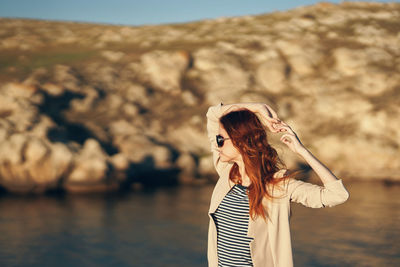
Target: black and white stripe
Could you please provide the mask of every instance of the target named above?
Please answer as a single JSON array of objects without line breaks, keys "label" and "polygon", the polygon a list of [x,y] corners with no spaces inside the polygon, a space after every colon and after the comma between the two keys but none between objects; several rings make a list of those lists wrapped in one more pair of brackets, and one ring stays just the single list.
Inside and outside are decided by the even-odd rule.
[{"label": "black and white stripe", "polygon": [[236,267],[241,266],[253,266],[250,251],[249,243],[253,238],[247,236],[249,217],[249,202],[247,192],[247,187],[240,185],[234,185],[224,198],[216,210],[212,215],[214,219],[217,229],[217,243],[218,265],[223,267],[232,266]]}]

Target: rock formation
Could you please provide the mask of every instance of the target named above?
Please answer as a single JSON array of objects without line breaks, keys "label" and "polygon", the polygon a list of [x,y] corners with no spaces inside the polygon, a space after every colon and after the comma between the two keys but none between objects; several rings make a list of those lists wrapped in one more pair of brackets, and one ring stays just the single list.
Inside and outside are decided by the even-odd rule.
[{"label": "rock formation", "polygon": [[[207,107],[222,102],[264,102],[274,107],[279,116],[292,127],[307,148],[338,176],[348,179],[400,181],[400,44],[400,3],[385,3],[344,2],[338,5],[325,3],[262,15],[225,18],[187,23],[135,27],[13,19],[0,19],[0,148],[0,185],[12,192],[43,192],[62,188],[68,191],[93,191],[112,190],[133,184],[162,184],[205,181],[202,177],[215,177],[205,128]],[[271,134],[270,139],[289,168],[298,168],[303,161],[279,143],[279,137]]]}]

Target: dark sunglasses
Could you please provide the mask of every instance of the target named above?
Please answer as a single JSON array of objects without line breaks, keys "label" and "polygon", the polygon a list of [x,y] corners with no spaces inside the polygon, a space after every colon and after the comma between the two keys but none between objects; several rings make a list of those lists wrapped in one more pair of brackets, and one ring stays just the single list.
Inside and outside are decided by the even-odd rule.
[{"label": "dark sunglasses", "polygon": [[225,140],[229,140],[231,138],[224,138],[223,136],[219,135],[217,135],[216,138],[216,140],[218,147],[222,147],[224,144],[224,142]]}]

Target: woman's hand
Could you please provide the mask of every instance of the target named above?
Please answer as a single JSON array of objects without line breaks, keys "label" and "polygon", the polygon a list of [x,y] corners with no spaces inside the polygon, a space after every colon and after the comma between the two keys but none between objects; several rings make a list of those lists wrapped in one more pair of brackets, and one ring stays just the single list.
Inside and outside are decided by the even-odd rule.
[{"label": "woman's hand", "polygon": [[291,128],[289,125],[282,121],[277,126],[278,132],[287,132],[287,133],[281,136],[280,140],[289,147],[290,150],[296,153],[300,154],[301,151],[306,148],[304,146],[299,139],[296,134]]},{"label": "woman's hand", "polygon": [[257,114],[262,123],[272,132],[274,133],[278,133],[280,131],[276,127],[281,121],[278,117],[277,113],[272,109],[269,105],[261,103],[254,103],[253,105],[249,107],[250,110]]}]

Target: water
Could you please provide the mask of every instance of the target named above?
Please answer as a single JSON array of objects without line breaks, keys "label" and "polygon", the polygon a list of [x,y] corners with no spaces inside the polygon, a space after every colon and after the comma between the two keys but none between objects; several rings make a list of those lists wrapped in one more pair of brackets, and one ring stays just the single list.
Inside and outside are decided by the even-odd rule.
[{"label": "water", "polygon": [[[197,187],[180,187],[160,188],[119,195],[97,195],[87,196],[77,195],[26,197],[4,196],[0,198],[0,266],[178,266],[207,266],[207,241],[208,219],[207,213],[213,185]],[[344,204],[332,208],[318,209],[310,209],[297,204],[292,204],[291,228],[295,266],[400,266],[400,209],[400,186],[387,187],[380,183],[344,183],[350,192],[350,199]]]}]

